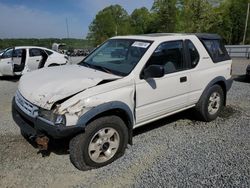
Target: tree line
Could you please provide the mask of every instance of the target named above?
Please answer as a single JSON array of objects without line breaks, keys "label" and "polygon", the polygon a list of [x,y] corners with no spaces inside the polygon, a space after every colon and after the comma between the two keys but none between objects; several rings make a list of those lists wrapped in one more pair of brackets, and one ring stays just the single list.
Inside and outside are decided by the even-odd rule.
[{"label": "tree line", "polygon": [[[139,34],[155,33],[160,32],[171,33],[175,32],[180,33],[198,33],[202,32],[211,33],[216,33],[220,35],[224,38],[226,44],[242,44],[247,11],[247,4],[250,3],[250,0],[154,0],[152,7],[150,10],[144,7],[136,9],[129,15],[123,7],[119,5],[111,5],[98,12],[91,24],[90,23],[87,39],[93,42],[93,45],[98,45],[110,37],[118,35]],[[250,19],[249,17],[246,43],[250,43]]]}]

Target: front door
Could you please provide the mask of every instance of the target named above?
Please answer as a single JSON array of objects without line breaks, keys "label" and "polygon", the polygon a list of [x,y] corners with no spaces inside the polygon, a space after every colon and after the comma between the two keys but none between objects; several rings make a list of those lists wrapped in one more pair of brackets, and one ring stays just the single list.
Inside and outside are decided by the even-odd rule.
[{"label": "front door", "polygon": [[190,77],[188,69],[187,70],[188,64],[184,57],[184,47],[182,39],[177,41],[173,41],[165,42],[158,46],[147,63],[144,69],[153,64],[160,65],[164,67],[165,72],[165,76],[160,78],[151,78],[147,80],[143,79],[143,69],[142,72],[142,78],[136,84],[136,124],[138,125],[144,123],[153,119],[175,111],[186,106],[188,98],[188,93],[190,89]]},{"label": "front door", "polygon": [[0,60],[0,73],[5,76],[12,76],[14,74],[13,71],[13,60],[12,56],[13,52],[13,49],[9,49],[3,53]]}]

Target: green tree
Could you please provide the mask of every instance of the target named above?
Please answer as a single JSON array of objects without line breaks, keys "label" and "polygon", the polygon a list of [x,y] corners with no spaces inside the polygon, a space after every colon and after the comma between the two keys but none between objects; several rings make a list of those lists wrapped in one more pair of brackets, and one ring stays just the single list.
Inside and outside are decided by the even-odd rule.
[{"label": "green tree", "polygon": [[250,0],[228,0],[223,2],[219,8],[219,11],[223,19],[222,23],[216,28],[219,33],[224,36],[224,37],[229,44],[238,44],[242,42],[243,38],[245,22],[246,18],[247,8],[247,4]]},{"label": "green tree", "polygon": [[186,32],[209,32],[213,26],[216,22],[216,18],[214,13],[213,10],[213,6],[206,0],[184,0],[183,5],[183,12],[181,15],[183,19],[183,24],[181,29],[185,31]]},{"label": "green tree", "polygon": [[176,7],[176,0],[154,0],[154,2],[151,10],[152,12],[152,16],[153,20],[150,25],[150,31],[153,32],[173,32],[175,31],[176,19],[177,8]]},{"label": "green tree", "polygon": [[89,27],[89,32],[87,38],[93,41],[95,46],[96,45],[97,45],[109,38],[116,35],[125,35],[130,33],[131,32],[131,28],[129,20],[129,16],[125,9],[124,9],[119,5],[112,5],[108,7],[107,7],[102,10],[98,12],[95,18]]},{"label": "green tree", "polygon": [[136,9],[132,12],[131,17],[130,15],[131,26],[133,30],[133,34],[141,34],[148,33],[149,31],[149,26],[152,21],[151,13],[149,12],[147,8],[143,7],[142,8]]}]

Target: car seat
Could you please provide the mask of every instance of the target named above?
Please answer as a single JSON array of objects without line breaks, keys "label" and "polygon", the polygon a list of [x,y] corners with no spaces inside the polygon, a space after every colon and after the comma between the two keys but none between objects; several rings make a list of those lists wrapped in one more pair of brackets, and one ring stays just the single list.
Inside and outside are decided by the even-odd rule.
[{"label": "car seat", "polygon": [[19,72],[23,71],[24,67],[25,67],[26,57],[26,50],[24,49],[23,48],[21,57],[21,61],[20,65],[16,64],[13,65],[13,72]]}]

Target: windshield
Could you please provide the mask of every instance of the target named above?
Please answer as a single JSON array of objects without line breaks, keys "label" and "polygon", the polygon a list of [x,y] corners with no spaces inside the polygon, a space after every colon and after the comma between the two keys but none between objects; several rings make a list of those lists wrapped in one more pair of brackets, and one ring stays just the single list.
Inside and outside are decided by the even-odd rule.
[{"label": "windshield", "polygon": [[1,58],[3,59],[7,58],[11,58],[13,53],[13,48],[8,48],[10,49],[6,49],[3,53]]},{"label": "windshield", "polygon": [[151,41],[147,41],[127,39],[110,39],[98,48],[86,58],[81,62],[78,64],[88,67],[100,70],[109,73],[121,76],[125,76],[129,74],[137,64],[145,53],[151,44],[152,42]]}]

